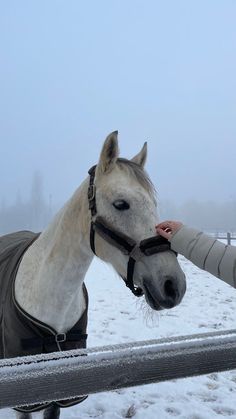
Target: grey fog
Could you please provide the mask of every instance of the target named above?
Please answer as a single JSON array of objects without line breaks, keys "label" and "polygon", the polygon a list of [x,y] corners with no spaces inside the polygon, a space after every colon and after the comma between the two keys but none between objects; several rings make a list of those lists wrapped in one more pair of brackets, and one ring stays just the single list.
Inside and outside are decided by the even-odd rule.
[{"label": "grey fog", "polygon": [[161,1],[150,0],[67,2],[58,0],[34,2],[13,0],[9,2],[0,1],[0,190],[0,233],[26,228],[40,230],[72,194],[86,176],[91,165],[97,163],[104,139],[110,131],[118,130],[121,155],[129,159],[140,150],[144,142],[148,142],[147,170],[157,190],[161,218],[178,218],[187,223],[205,230],[236,230],[236,24],[236,4],[233,0]]}]

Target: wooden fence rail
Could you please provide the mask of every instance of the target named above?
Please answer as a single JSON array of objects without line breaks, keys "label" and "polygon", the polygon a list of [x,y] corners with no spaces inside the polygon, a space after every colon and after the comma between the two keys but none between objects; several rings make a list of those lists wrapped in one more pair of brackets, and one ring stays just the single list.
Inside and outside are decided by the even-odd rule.
[{"label": "wooden fence rail", "polygon": [[0,407],[4,408],[76,397],[80,395],[112,390],[133,386],[210,373],[236,369],[236,329],[219,333],[217,332],[127,344],[110,346],[85,350],[81,350],[17,358],[0,361]]}]

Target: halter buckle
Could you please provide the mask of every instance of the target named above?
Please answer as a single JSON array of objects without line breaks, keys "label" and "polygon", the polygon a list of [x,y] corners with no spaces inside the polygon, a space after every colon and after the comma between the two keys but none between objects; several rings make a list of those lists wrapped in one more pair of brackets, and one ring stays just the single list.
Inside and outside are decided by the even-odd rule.
[{"label": "halter buckle", "polygon": [[88,191],[88,199],[89,201],[93,201],[95,198],[96,188],[94,184],[93,184],[89,186]]}]

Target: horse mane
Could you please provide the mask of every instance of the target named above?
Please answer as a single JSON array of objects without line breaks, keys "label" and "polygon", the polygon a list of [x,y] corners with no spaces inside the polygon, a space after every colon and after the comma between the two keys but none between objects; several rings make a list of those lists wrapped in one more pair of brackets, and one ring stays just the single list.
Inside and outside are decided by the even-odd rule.
[{"label": "horse mane", "polygon": [[130,160],[123,158],[118,158],[116,164],[117,162],[117,164],[121,170],[125,170],[140,183],[149,194],[155,199],[156,199],[156,191],[155,187],[152,182],[147,173],[141,166],[134,162]]}]

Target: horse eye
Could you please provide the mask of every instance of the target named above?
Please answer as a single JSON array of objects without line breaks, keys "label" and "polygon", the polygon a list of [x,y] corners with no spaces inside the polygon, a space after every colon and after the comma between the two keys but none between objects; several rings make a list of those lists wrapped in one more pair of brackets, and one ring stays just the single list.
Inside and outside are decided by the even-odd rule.
[{"label": "horse eye", "polygon": [[128,203],[126,201],[122,200],[116,200],[113,204],[114,207],[118,210],[122,211],[124,210],[128,210],[130,207]]}]

